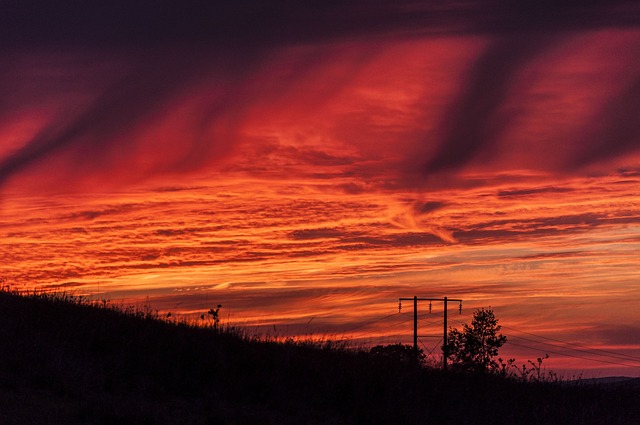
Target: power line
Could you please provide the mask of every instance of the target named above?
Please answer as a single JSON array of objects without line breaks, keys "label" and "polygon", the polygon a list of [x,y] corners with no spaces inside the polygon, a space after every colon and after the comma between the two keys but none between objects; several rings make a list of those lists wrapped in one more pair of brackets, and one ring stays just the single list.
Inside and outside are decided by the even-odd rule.
[{"label": "power line", "polygon": [[[353,327],[347,329],[342,331],[343,335],[354,330],[356,330],[387,319],[391,317],[396,316],[396,312],[391,314],[387,315],[368,322],[362,323]],[[403,323],[409,320],[405,319]]]},{"label": "power line", "polygon": [[[640,357],[618,353],[608,350],[589,347],[583,344],[577,343],[573,343],[524,331],[508,326],[501,325],[502,328],[528,335],[541,340],[546,340],[552,342],[546,342],[515,335],[510,336],[510,340],[513,338],[547,346],[557,349],[571,351],[582,355],[571,354],[561,351],[549,350],[543,347],[533,347],[530,345],[520,344],[509,340],[509,344],[514,346],[537,351],[542,350],[556,355],[613,365],[636,368],[640,368],[640,365],[634,364],[630,364],[627,362],[640,362]],[[342,331],[345,334],[374,324],[389,319],[397,314],[393,313],[362,323]],[[444,314],[428,312],[418,315],[414,314],[414,320],[418,317],[424,323],[424,319],[432,315],[437,319],[424,324],[429,326],[438,325],[443,323]],[[404,325],[411,320],[411,315],[398,322],[389,324],[378,329],[379,330],[387,330]],[[428,351],[430,356],[434,358],[433,353],[437,346],[443,339],[441,337],[434,347],[430,350],[421,339],[419,343]],[[373,338],[379,338],[371,332],[367,332],[362,336]],[[467,313],[460,312],[463,316],[472,318],[473,316]],[[605,359],[588,357],[589,356],[599,356]],[[400,299],[402,300],[414,300],[414,298]],[[417,343],[417,329],[416,330],[416,340],[413,342]],[[435,301],[432,299],[426,299],[424,300]]]},{"label": "power line", "polygon": [[[584,350],[570,347],[571,346],[562,346],[558,345],[535,340],[518,336],[512,336],[510,337],[539,344],[542,344],[556,348],[559,348],[579,353],[595,356],[599,356],[607,358],[611,358],[620,360],[625,361],[633,361],[637,362],[638,360],[630,356],[628,357],[609,354],[602,354],[597,352],[593,352],[588,350]],[[514,344],[510,340],[509,343]]]},{"label": "power line", "polygon": [[429,349],[423,341],[419,338],[418,340],[419,342],[424,348],[427,352],[429,356],[433,358],[434,360],[436,359],[434,354],[433,353],[440,344],[442,342],[442,338],[439,339],[434,346],[430,349]]},{"label": "power line", "polygon": [[[612,359],[621,360],[627,362],[640,362],[640,357],[617,353],[612,351],[593,348],[587,346],[583,344],[566,342],[558,339],[547,337],[516,329],[512,327],[501,325],[501,327],[507,329],[529,335],[536,338],[548,340],[563,345],[559,345],[542,341],[538,341],[520,336],[510,336],[510,338],[515,338],[535,343],[575,352],[592,356],[599,356]],[[582,356],[574,355],[562,352],[548,350],[544,349],[550,353],[568,357],[603,363],[629,367],[640,368],[640,365],[634,365],[626,363],[622,363]],[[542,349],[529,346],[508,341],[510,345],[536,350]],[[577,348],[573,348],[574,345],[584,349]],[[463,313],[464,316],[470,316],[467,314]]]},{"label": "power line", "polygon": [[[584,348],[581,350],[576,348],[566,347],[568,349],[580,352],[587,352],[590,354],[599,355],[605,357],[615,357],[624,360],[640,361],[640,357],[615,352],[591,347],[578,343],[572,343],[552,338],[534,334],[505,326],[503,326],[504,328],[543,339],[559,343]],[[530,340],[530,341],[548,345],[557,346],[557,345],[540,341],[536,341]],[[515,336],[515,337],[527,340],[527,338]],[[606,354],[599,354],[604,353]]]},{"label": "power line", "polygon": [[376,329],[378,331],[383,330],[387,330],[401,326],[405,327],[407,322],[410,321],[406,319],[400,322],[393,323],[389,325],[384,326],[384,325]]},{"label": "power line", "polygon": [[[589,358],[582,356],[578,356],[560,352],[548,350],[549,353],[555,354],[568,357],[597,362],[601,363],[627,367],[640,368],[640,365],[632,365],[623,363],[615,362],[599,359],[595,359]],[[538,348],[533,347],[521,344],[511,342],[510,344],[518,347],[525,348],[533,350],[538,350]]]}]

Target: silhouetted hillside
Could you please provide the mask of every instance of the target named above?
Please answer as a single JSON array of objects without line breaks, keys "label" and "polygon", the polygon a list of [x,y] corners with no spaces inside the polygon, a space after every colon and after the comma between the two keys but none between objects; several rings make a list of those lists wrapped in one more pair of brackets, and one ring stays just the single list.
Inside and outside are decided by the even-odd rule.
[{"label": "silhouetted hillside", "polygon": [[157,320],[152,315],[88,305],[69,298],[37,296],[24,297],[0,291],[0,424],[325,424],[636,424],[640,415],[640,393],[636,388],[518,382],[495,376],[448,374],[437,370],[423,369],[410,363],[339,348],[327,343],[312,344],[261,342],[230,331],[220,332]]}]

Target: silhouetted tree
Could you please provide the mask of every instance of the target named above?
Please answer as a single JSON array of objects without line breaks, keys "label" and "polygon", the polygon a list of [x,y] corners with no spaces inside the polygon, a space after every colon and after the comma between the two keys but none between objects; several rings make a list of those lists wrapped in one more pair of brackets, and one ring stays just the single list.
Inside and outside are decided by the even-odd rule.
[{"label": "silhouetted tree", "polygon": [[447,349],[453,367],[467,372],[499,372],[500,364],[494,360],[498,353],[499,348],[507,341],[507,337],[499,333],[501,328],[492,310],[486,310],[482,308],[474,312],[471,325],[463,324],[463,330],[459,331],[454,328],[449,330]]}]

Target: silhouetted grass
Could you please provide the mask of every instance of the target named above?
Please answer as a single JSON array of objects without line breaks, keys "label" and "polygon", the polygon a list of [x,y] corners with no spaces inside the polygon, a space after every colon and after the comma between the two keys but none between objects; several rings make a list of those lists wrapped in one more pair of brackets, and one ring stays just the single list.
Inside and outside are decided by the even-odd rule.
[{"label": "silhouetted grass", "polygon": [[149,311],[120,310],[92,305],[72,297],[39,295],[23,296],[0,291],[0,424],[316,424],[636,424],[640,415],[640,394],[637,388],[620,386],[564,385],[549,382],[525,383],[494,376],[457,374],[422,368],[413,363],[348,349],[330,342],[268,342],[249,337],[236,330],[213,330],[159,320]]}]

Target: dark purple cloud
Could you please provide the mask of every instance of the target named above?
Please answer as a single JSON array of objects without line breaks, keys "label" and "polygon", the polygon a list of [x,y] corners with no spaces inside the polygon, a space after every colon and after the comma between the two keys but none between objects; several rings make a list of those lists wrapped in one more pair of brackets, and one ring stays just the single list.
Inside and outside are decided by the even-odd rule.
[{"label": "dark purple cloud", "polygon": [[[573,161],[576,166],[586,165],[592,162],[609,158],[613,158],[619,155],[634,151],[640,148],[640,65],[637,79],[631,84],[623,89],[614,99],[603,106],[595,118],[596,123],[588,123],[585,127],[589,130],[589,134],[585,134],[582,142],[583,148]],[[640,59],[640,47],[637,52]]]},{"label": "dark purple cloud", "polygon": [[62,3],[39,0],[4,0],[0,27],[0,46],[10,50],[15,47],[71,46],[81,49],[121,47],[145,48],[172,44],[262,47],[276,44],[334,40],[350,36],[377,35],[382,33],[423,32],[513,32],[581,29],[608,26],[638,26],[638,7],[636,2],[628,0],[596,1],[515,1],[507,3],[499,1],[440,2],[411,0],[390,2],[378,0],[332,1],[320,2],[312,1],[278,0],[266,2],[255,0],[240,0],[232,2],[193,0],[114,0],[107,2],[73,0]]},{"label": "dark purple cloud", "polygon": [[[441,137],[437,151],[421,162],[423,172],[430,173],[457,169],[488,154],[513,118],[502,109],[516,75],[550,46],[558,34],[601,28],[639,28],[640,6],[632,1],[543,2],[523,1],[506,3],[497,1],[455,2],[361,0],[348,2],[264,1],[250,0],[233,2],[148,0],[134,1],[116,0],[107,2],[14,0],[4,1],[0,22],[0,124],[11,119],[11,113],[37,105],[40,95],[65,103],[50,122],[20,149],[0,159],[0,186],[13,176],[63,152],[72,152],[80,172],[103,167],[106,173],[135,146],[130,136],[151,118],[159,118],[167,105],[204,81],[222,87],[197,116],[191,118],[190,147],[164,171],[181,171],[225,152],[234,141],[233,123],[255,99],[265,101],[278,90],[250,93],[252,77],[276,50],[285,47],[318,44],[339,44],[345,41],[420,37],[431,34],[485,35],[494,39],[470,70],[458,98],[454,100],[437,132]],[[606,142],[591,142],[579,163],[594,161],[609,143],[611,156],[636,149],[638,128],[629,123],[638,104],[637,83],[611,105],[611,112],[603,112],[601,129],[609,136]],[[74,81],[61,82],[41,76],[30,81],[19,76],[25,72],[49,64],[37,62],[37,57],[51,56],[70,58],[66,66],[77,66],[77,58],[110,61],[122,65],[114,77],[79,75],[76,86],[91,87],[92,98],[82,101],[68,101],[64,88],[74,86]],[[314,154],[313,161],[330,162],[336,158]],[[34,84],[44,89],[44,96],[23,86]],[[212,127],[221,129],[212,141],[210,133]],[[35,58],[31,64],[22,63],[24,57]]]},{"label": "dark purple cloud", "polygon": [[437,201],[428,201],[423,203],[415,203],[414,208],[415,212],[419,214],[427,214],[440,209],[444,208],[447,204],[445,202]]},{"label": "dark purple cloud", "polygon": [[[581,2],[525,1],[506,4],[504,10],[496,15],[494,31],[495,41],[489,45],[470,69],[460,95],[453,102],[439,127],[440,146],[422,166],[423,172],[429,174],[458,169],[473,161],[490,160],[495,154],[494,150],[504,131],[518,117],[504,107],[509,99],[518,94],[512,93],[515,80],[526,67],[555,45],[564,36],[574,31],[598,28],[639,26],[631,20],[622,17],[623,11],[637,12],[637,8],[626,2],[610,3],[599,1]],[[606,157],[612,157],[638,148],[640,132],[638,127],[637,112],[640,101],[640,85],[636,82],[609,105],[598,115],[601,130],[588,140],[585,147],[578,148],[576,157],[562,161],[563,165],[575,168]],[[582,141],[571,140],[570,143],[582,144]],[[635,72],[640,76],[640,68]]]},{"label": "dark purple cloud", "polygon": [[500,190],[497,194],[498,197],[505,198],[526,197],[529,196],[536,196],[542,194],[554,194],[567,193],[572,191],[574,189],[563,187],[544,187],[540,188],[521,189],[505,190]]},{"label": "dark purple cloud", "polygon": [[542,236],[573,233],[595,228],[599,226],[614,225],[614,224],[625,225],[638,223],[638,211],[624,211],[617,217],[604,216],[594,213],[589,213],[520,219],[493,220],[477,224],[472,228],[466,229],[453,229],[453,238],[462,243],[477,244],[493,241],[513,240],[524,237],[528,238]]},{"label": "dark purple cloud", "polygon": [[338,229],[332,228],[318,228],[314,229],[301,229],[290,232],[289,236],[291,239],[298,240],[326,239],[331,238],[338,238],[342,237],[346,235],[346,233]]},{"label": "dark purple cloud", "polygon": [[597,335],[605,344],[620,345],[636,345],[640,344],[640,326],[632,323],[622,323],[615,326],[598,326],[595,330]]},{"label": "dark purple cloud", "polygon": [[462,166],[474,159],[481,153],[488,154],[506,126],[513,119],[508,112],[501,109],[510,94],[511,85],[518,72],[549,44],[551,40],[533,38],[529,35],[523,36],[507,36],[491,44],[479,58],[470,71],[460,96],[454,103],[441,126],[443,133],[443,139],[438,149],[425,165],[425,169],[429,174]]}]

